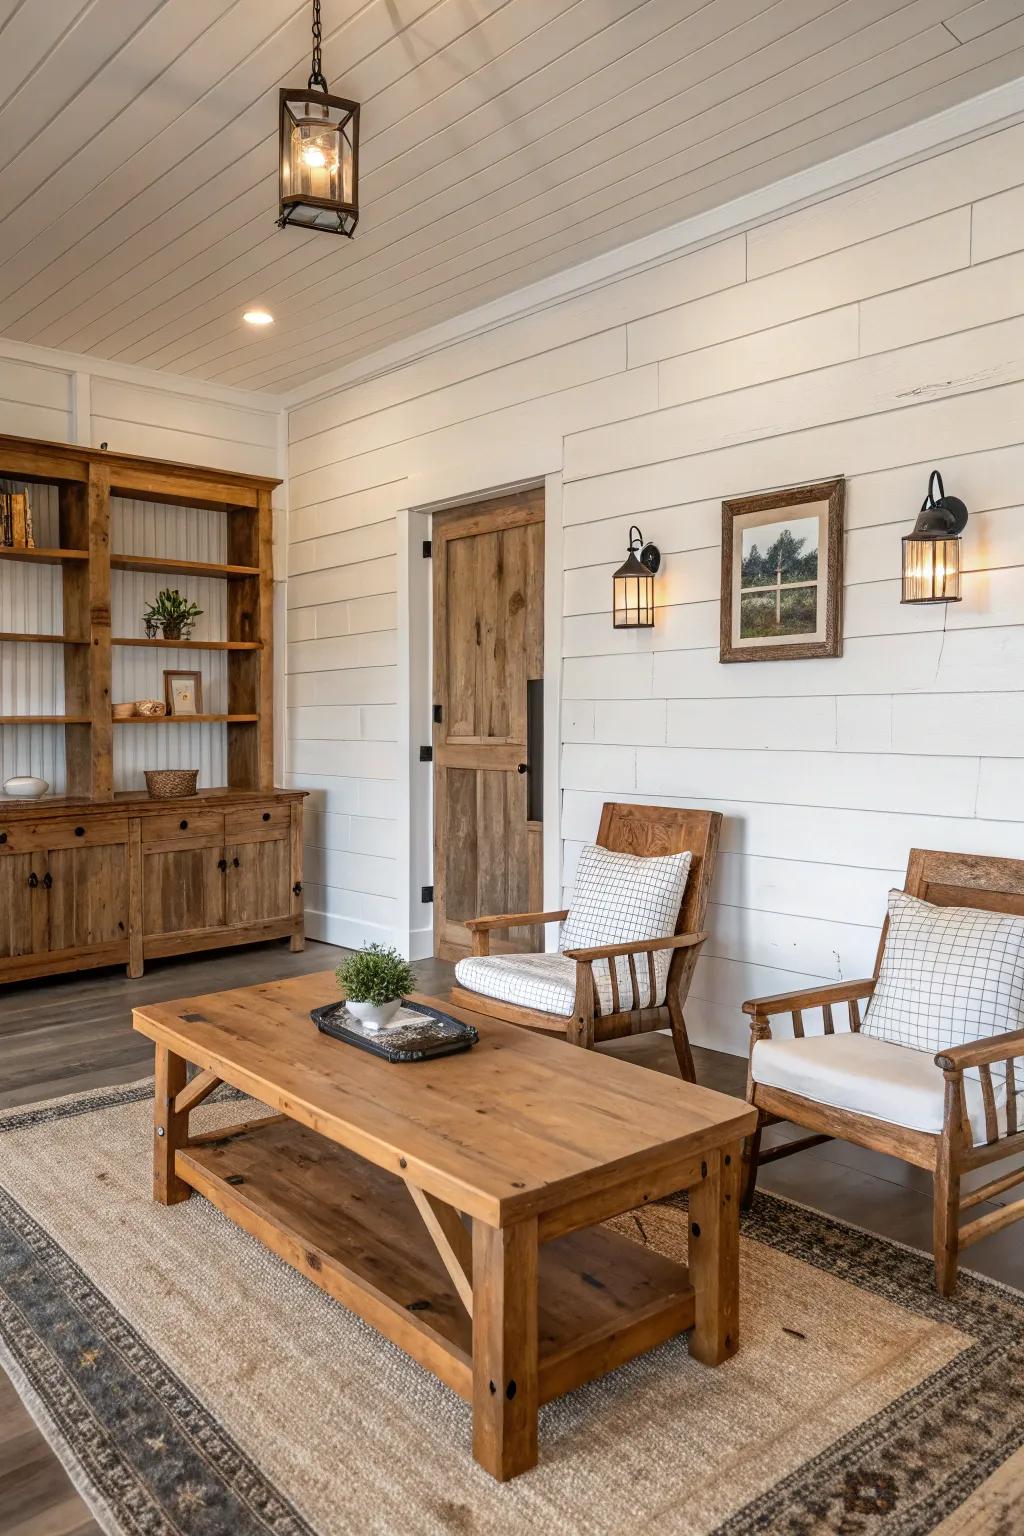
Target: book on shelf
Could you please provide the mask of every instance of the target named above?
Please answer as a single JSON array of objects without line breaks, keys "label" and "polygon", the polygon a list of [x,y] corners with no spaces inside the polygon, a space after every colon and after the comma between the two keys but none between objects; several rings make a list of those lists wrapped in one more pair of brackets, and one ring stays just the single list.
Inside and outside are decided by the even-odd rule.
[{"label": "book on shelf", "polygon": [[12,548],[35,548],[31,507],[27,494],[22,492],[0,492],[0,546]]}]

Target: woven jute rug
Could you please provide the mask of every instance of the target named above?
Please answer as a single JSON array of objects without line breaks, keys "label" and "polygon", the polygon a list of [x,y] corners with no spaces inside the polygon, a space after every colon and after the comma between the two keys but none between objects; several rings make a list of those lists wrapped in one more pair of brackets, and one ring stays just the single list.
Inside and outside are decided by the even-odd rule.
[{"label": "woven jute rug", "polygon": [[[933,1293],[930,1259],[763,1194],[743,1226],[741,1352],[717,1371],[692,1362],[681,1338],[541,1410],[541,1464],[509,1485],[496,1485],[471,1459],[469,1408],[429,1374],[197,1197],[170,1209],[150,1200],[151,1084],[141,1083],[0,1115],[0,1360],[105,1531],[143,1536],[485,1536],[526,1531],[584,1536],[767,1532],[874,1536],[878,1533],[1020,1533],[1024,1522],[1024,1296],[966,1273],[953,1302]],[[686,1210],[670,1200],[616,1220],[619,1230],[674,1257],[685,1258]],[[211,1127],[241,1118],[237,1101],[210,1100],[196,1115]]]}]

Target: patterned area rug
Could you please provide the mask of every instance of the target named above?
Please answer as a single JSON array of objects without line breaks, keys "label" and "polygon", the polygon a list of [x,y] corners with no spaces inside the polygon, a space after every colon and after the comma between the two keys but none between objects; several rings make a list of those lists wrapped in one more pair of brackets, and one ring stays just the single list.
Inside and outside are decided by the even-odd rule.
[{"label": "patterned area rug", "polygon": [[[167,1210],[149,1198],[151,1085],[137,1084],[0,1115],[0,1359],[106,1532],[151,1536],[492,1536],[529,1531],[580,1536],[693,1536],[709,1532],[847,1536],[1018,1534],[1024,1527],[1024,1296],[965,1273],[957,1300],[943,1301],[932,1290],[930,1259],[763,1194],[744,1223],[742,1345],[736,1358],[714,1371],[689,1360],[685,1339],[674,1341],[541,1410],[541,1464],[509,1485],[496,1485],[470,1459],[470,1410],[440,1383],[197,1197]],[[617,1229],[674,1257],[685,1256],[686,1218],[682,1203],[671,1201],[616,1219]],[[197,1115],[210,1127],[241,1119],[238,1103],[214,1098]]]}]

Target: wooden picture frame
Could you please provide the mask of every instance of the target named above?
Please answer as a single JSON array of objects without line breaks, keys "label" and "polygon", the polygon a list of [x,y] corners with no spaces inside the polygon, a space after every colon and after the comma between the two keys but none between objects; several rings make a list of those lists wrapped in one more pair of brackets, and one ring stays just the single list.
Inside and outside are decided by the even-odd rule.
[{"label": "wooden picture frame", "polygon": [[[200,671],[184,671],[176,669],[163,671],[165,698],[168,714],[174,716],[198,716],[203,714],[202,676]],[[182,690],[176,690],[176,684],[186,682],[191,681],[193,707],[182,707]]]},{"label": "wooden picture frame", "polygon": [[[845,478],[829,480],[722,502],[722,562],[720,659],[723,663],[835,657],[842,655],[842,623]],[[774,581],[764,562],[774,564]],[[787,539],[790,580],[786,579]],[[761,555],[758,538],[768,546]]]}]

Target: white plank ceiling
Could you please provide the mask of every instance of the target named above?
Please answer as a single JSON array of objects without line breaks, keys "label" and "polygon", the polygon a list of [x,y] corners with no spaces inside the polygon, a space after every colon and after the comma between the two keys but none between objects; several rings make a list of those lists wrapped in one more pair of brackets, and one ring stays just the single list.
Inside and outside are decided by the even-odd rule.
[{"label": "white plank ceiling", "polygon": [[[777,179],[1024,74],[1024,0],[544,0],[324,0],[324,66],[333,90],[362,102],[361,221],[354,241],[275,226],[277,88],[304,82],[309,70],[310,5],[288,0],[0,0],[0,335],[256,389],[282,391],[466,309]],[[274,312],[275,325],[254,333],[240,312],[256,300]]]}]

